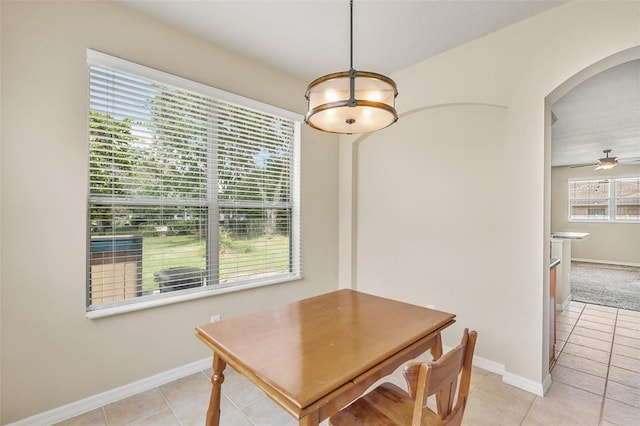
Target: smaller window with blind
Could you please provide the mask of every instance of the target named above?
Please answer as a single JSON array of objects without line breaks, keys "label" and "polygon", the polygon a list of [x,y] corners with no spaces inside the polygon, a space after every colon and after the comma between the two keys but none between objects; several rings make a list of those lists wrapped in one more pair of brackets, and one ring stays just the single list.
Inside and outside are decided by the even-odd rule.
[{"label": "smaller window with blind", "polygon": [[615,218],[617,221],[630,222],[640,222],[640,177],[635,177],[631,178],[621,178],[615,180]]},{"label": "smaller window with blind", "polygon": [[607,222],[640,222],[640,177],[632,177],[628,178],[614,178],[591,180],[569,180],[569,220],[574,221]]},{"label": "smaller window with blind", "polygon": [[299,138],[300,118],[295,114],[89,50],[89,189],[88,208],[89,230],[87,307],[89,312],[131,310],[163,303],[300,278],[299,197]]}]

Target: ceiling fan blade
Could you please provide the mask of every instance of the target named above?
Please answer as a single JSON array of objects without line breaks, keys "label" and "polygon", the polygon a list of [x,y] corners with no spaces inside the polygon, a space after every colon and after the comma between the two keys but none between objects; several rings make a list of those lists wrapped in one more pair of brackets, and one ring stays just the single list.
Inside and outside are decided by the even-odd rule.
[{"label": "ceiling fan blade", "polygon": [[640,164],[640,157],[631,157],[627,158],[618,158],[618,163],[621,164]]},{"label": "ceiling fan blade", "polygon": [[593,163],[589,163],[579,164],[568,166],[571,168],[575,168],[591,166],[597,166],[600,164],[597,162]]}]

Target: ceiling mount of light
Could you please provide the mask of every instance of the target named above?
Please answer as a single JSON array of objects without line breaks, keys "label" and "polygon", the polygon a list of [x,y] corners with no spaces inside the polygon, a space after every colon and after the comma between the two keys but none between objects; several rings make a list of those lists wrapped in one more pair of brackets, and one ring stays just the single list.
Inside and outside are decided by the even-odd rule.
[{"label": "ceiling mount of light", "polygon": [[395,108],[395,99],[398,93],[395,82],[390,78],[380,74],[364,71],[356,71],[353,67],[353,0],[350,0],[350,67],[348,71],[337,72],[320,77],[310,83],[304,95],[308,102],[308,110],[304,121],[312,127],[325,132],[348,134],[366,133],[384,128],[396,122],[398,118]]}]

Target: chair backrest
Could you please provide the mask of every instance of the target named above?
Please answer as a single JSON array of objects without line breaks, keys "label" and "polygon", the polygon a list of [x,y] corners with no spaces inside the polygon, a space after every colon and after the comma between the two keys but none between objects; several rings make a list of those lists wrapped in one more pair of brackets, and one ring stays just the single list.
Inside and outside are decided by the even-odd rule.
[{"label": "chair backrest", "polygon": [[412,363],[405,367],[403,374],[409,386],[410,395],[415,401],[412,425],[421,425],[423,416],[430,411],[427,407],[427,400],[429,396],[436,394],[437,415],[442,425],[460,425],[469,394],[472,360],[477,336],[477,332],[465,329],[463,335],[461,343],[438,359],[432,362]]}]

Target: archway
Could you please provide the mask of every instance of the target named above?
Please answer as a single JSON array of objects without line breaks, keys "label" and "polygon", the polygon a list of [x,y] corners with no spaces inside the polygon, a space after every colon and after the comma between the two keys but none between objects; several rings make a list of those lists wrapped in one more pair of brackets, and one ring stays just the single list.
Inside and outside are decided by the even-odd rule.
[{"label": "archway", "polygon": [[[570,91],[588,79],[609,69],[628,62],[640,59],[640,45],[609,56],[587,67],[573,75],[557,87],[545,97],[545,209],[545,232],[546,232],[544,252],[546,257],[550,246],[551,202],[551,134],[552,116],[551,107],[560,99]],[[546,333],[553,333],[552,328]],[[560,300],[558,304],[564,302]],[[552,341],[548,344],[552,345]]]}]

